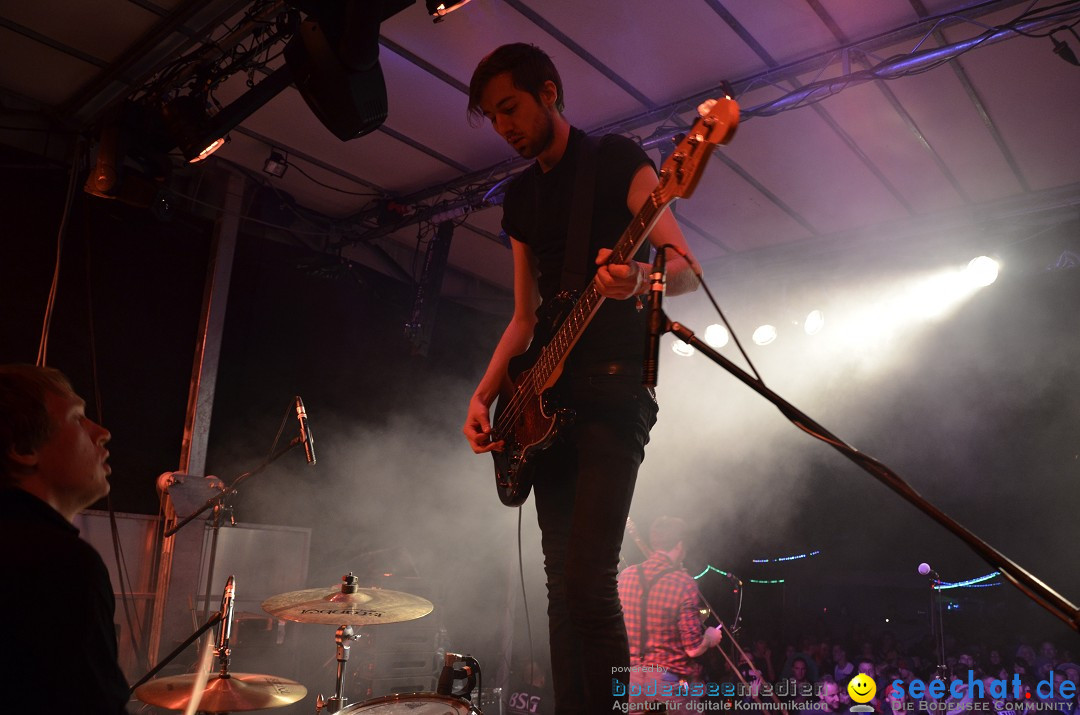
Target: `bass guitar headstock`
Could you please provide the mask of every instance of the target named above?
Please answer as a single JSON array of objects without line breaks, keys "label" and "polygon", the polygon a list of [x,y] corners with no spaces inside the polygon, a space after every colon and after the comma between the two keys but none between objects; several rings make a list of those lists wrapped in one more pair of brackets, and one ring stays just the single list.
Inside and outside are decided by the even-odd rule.
[{"label": "bass guitar headstock", "polygon": [[679,142],[671,156],[664,162],[659,175],[659,184],[652,194],[657,205],[663,205],[677,198],[687,198],[692,194],[704,170],[705,164],[716,146],[729,143],[735,134],[739,119],[739,108],[737,102],[726,96],[718,99],[710,99],[698,107],[699,117],[689,131]]}]

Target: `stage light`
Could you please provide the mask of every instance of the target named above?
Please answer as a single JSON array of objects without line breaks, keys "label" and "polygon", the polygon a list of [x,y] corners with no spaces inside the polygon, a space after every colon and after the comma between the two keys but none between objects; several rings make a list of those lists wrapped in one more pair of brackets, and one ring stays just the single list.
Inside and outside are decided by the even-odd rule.
[{"label": "stage light", "polygon": [[89,174],[84,186],[86,192],[99,197],[111,199],[116,198],[115,191],[119,183],[119,167],[122,163],[122,156],[118,156],[119,128],[115,123],[103,127],[100,134],[98,149],[95,165]]},{"label": "stage light", "polygon": [[179,95],[162,106],[162,116],[167,130],[175,141],[188,163],[195,163],[206,159],[225,143],[225,132],[216,130],[206,108],[207,103],[205,95]]},{"label": "stage light", "polygon": [[723,347],[728,343],[730,338],[728,330],[725,326],[718,324],[712,324],[706,327],[704,334],[704,340],[709,346],[718,349]]},{"label": "stage light", "polygon": [[436,23],[442,21],[445,15],[462,7],[470,1],[468,0],[426,0],[426,6],[428,12]]},{"label": "stage light", "polygon": [[775,341],[778,335],[776,327],[772,325],[765,324],[758,327],[754,332],[752,338],[756,344],[762,346],[767,345]]},{"label": "stage light", "polygon": [[272,149],[270,154],[264,163],[264,172],[275,177],[280,178],[283,176],[289,166],[287,153],[276,149]]},{"label": "stage light", "polygon": [[999,263],[993,259],[986,256],[980,256],[970,261],[964,271],[965,278],[972,286],[979,287],[985,287],[995,282],[999,271]]},{"label": "stage light", "polygon": [[804,330],[807,335],[815,335],[823,329],[825,320],[822,311],[818,310],[812,310],[806,317],[804,321]]},{"label": "stage light", "polygon": [[677,339],[672,343],[672,349],[675,354],[683,357],[687,357],[691,356],[695,353],[695,349],[689,344],[681,340]]}]

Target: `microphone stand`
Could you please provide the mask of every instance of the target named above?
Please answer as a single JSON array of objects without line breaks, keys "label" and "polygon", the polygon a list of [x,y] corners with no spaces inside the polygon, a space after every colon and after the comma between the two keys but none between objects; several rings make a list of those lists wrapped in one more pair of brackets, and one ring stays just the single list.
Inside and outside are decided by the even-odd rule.
[{"label": "microphone stand", "polygon": [[208,569],[206,580],[206,596],[203,610],[204,616],[210,612],[210,592],[215,564],[219,530],[221,523],[221,512],[230,511],[230,521],[235,525],[235,521],[231,515],[231,508],[226,506],[226,500],[238,493],[236,487],[244,481],[264,470],[287,452],[304,443],[302,437],[298,436],[274,453],[253,469],[240,475],[228,486],[223,488],[221,492],[208,500],[198,509],[164,532],[163,538],[169,538],[206,511],[213,509],[212,534]]},{"label": "microphone stand", "polygon": [[933,610],[936,610],[937,618],[937,625],[936,632],[938,643],[938,656],[939,662],[937,668],[938,673],[942,680],[948,683],[948,667],[946,663],[945,652],[945,648],[944,625],[942,607],[942,598],[940,590],[937,586],[942,582],[939,576],[933,571],[935,578],[930,581],[931,591],[931,620],[933,620]]},{"label": "microphone stand", "polygon": [[138,681],[129,688],[129,696],[134,693],[137,688],[147,682],[178,656],[203,634],[217,624],[222,623],[219,639],[218,648],[221,667],[221,676],[226,677],[230,652],[228,646],[233,616],[233,606],[228,597],[234,594],[234,577],[230,576],[225,591],[226,596],[223,600],[221,610],[216,612],[181,644],[161,660]]},{"label": "microphone stand", "polygon": [[698,338],[692,330],[677,322],[673,322],[663,313],[664,332],[670,332],[692,346],[771,403],[800,429],[824,441],[872,476],[953,534],[1027,596],[1067,624],[1074,630],[1080,632],[1080,609],[1022,567],[998,551],[932,504],[883,463],[849,445]]}]

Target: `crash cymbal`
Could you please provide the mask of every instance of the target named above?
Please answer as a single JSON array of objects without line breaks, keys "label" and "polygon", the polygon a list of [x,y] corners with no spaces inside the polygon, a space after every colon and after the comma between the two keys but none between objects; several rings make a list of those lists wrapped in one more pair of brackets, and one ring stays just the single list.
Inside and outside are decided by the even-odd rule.
[{"label": "crash cymbal", "polygon": [[[198,710],[205,712],[236,712],[283,706],[297,702],[306,696],[307,690],[304,686],[294,681],[270,675],[239,673],[229,673],[224,679],[218,674],[211,675],[203,691]],[[135,697],[145,703],[165,708],[183,710],[191,698],[192,688],[198,674],[186,674],[155,679],[135,689]]]},{"label": "crash cymbal", "polygon": [[431,602],[421,597],[406,593],[379,588],[360,588],[355,577],[350,573],[343,578],[343,582],[339,587],[317,588],[285,593],[271,597],[262,603],[263,609],[275,617],[296,622],[335,625],[354,625],[359,626],[406,621],[423,617],[435,608]]}]

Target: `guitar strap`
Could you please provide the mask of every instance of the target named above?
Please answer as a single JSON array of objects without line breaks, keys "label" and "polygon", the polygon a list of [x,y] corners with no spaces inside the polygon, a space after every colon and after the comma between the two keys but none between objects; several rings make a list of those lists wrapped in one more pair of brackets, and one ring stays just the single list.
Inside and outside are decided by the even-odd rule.
[{"label": "guitar strap", "polygon": [[570,213],[560,291],[580,291],[586,286],[589,261],[589,252],[596,180],[597,156],[600,139],[583,135],[579,144],[573,198]]},{"label": "guitar strap", "polygon": [[647,620],[647,616],[648,598],[654,585],[664,576],[675,571],[675,567],[669,567],[661,571],[648,581],[644,579],[644,569],[642,564],[637,566],[640,581],[642,582],[642,595],[640,605],[640,621],[641,625],[639,641],[639,656],[644,660],[648,635]]}]

